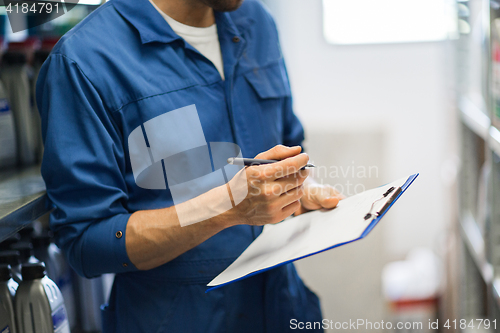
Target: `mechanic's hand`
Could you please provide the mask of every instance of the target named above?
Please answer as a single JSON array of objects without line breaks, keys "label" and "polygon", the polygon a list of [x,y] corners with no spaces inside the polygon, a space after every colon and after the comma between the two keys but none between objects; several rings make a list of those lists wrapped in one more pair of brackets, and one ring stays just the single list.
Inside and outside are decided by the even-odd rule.
[{"label": "mechanic's hand", "polygon": [[300,199],[301,205],[299,209],[295,212],[295,216],[299,215],[308,211],[320,209],[331,209],[337,206],[339,201],[346,197],[340,193],[333,187],[329,185],[325,185],[316,183],[312,180],[308,180],[308,181],[304,186],[304,196]]},{"label": "mechanic's hand", "polygon": [[[233,219],[233,224],[263,225],[276,223],[281,221],[292,214],[300,208],[300,200],[304,193],[302,185],[310,173],[308,170],[301,170],[308,162],[309,158],[307,154],[301,154],[301,146],[287,147],[279,145],[269,150],[258,155],[254,158],[261,159],[271,159],[280,160],[280,162],[264,165],[247,167],[245,170],[247,179],[248,193],[245,199],[235,207],[225,213],[226,217]],[[235,177],[230,182],[234,181]]]}]

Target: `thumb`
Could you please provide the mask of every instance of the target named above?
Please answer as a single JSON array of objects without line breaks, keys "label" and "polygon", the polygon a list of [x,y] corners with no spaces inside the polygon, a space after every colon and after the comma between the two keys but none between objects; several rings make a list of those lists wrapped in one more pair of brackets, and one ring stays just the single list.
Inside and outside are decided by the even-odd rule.
[{"label": "thumb", "polygon": [[329,209],[336,207],[340,200],[340,198],[338,197],[327,195],[329,196],[326,196],[318,198],[318,204],[320,204],[322,208]]},{"label": "thumb", "polygon": [[336,207],[340,200],[344,199],[345,197],[340,193],[330,186],[325,186],[320,188],[320,189],[316,194],[315,192],[314,200],[317,204],[321,206],[322,208],[329,209]]}]

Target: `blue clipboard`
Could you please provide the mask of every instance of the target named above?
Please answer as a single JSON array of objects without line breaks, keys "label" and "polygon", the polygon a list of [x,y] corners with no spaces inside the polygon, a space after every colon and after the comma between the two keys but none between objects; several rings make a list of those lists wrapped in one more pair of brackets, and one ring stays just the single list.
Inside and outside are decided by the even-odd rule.
[{"label": "blue clipboard", "polygon": [[[346,242],[339,243],[329,247],[327,247],[319,251],[314,252],[289,260],[284,261],[272,266],[252,272],[248,274],[225,283],[210,287],[205,291],[207,292],[224,286],[231,283],[242,280],[255,275],[280,266],[285,265],[298,260],[344,245],[361,239],[367,236],[370,232],[378,223],[387,212],[395,203],[414,181],[418,177],[419,173],[409,176],[405,183],[393,193],[391,198],[387,202],[378,212],[373,212],[376,216],[364,230],[359,237]],[[370,218],[370,214],[366,214],[365,219]],[[393,188],[388,191],[389,193]],[[386,196],[384,193],[384,197]]]}]

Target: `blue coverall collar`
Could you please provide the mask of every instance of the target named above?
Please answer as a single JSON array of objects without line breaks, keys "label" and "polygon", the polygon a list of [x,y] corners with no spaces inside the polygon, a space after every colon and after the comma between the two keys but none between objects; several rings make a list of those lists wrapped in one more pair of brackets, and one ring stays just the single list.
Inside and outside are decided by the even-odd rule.
[{"label": "blue coverall collar", "polygon": [[[113,4],[117,11],[130,23],[136,28],[140,35],[142,44],[157,42],[169,43],[179,39],[181,39],[164,20],[163,18],[148,0],[113,0]],[[240,17],[234,21],[228,13],[216,12],[215,16],[218,29],[225,29],[231,34],[237,36],[247,29],[254,21],[250,18],[246,17]]]}]

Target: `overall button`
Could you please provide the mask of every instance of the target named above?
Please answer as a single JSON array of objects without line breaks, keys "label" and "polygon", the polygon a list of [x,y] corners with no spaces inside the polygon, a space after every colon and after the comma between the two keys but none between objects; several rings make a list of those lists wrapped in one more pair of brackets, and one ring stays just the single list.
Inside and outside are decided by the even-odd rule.
[{"label": "overall button", "polygon": [[116,235],[116,239],[117,237],[118,239],[122,237],[123,234],[122,231],[117,231],[115,235]]},{"label": "overall button", "polygon": [[234,43],[238,43],[240,40],[241,39],[237,36],[234,36],[232,39],[232,40]]}]

